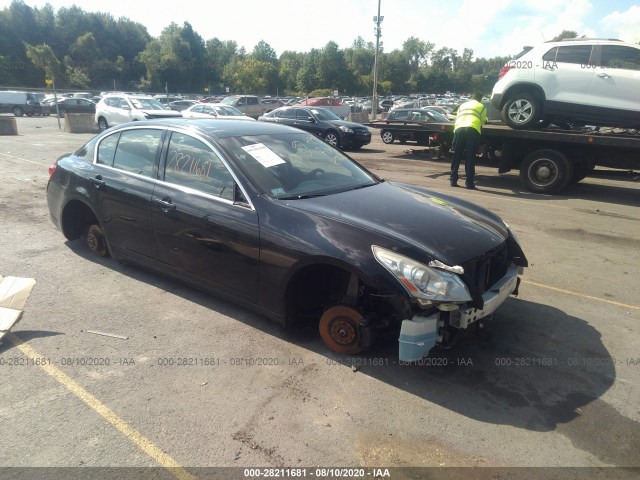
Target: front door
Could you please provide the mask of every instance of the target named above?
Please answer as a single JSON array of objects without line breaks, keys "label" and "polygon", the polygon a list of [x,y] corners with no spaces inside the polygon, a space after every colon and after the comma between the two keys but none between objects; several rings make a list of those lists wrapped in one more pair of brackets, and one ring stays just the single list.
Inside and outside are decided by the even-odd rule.
[{"label": "front door", "polygon": [[213,148],[202,140],[180,132],[173,132],[169,140],[163,175],[153,191],[153,205],[152,222],[160,259],[180,274],[204,285],[250,301],[256,301],[258,283],[259,247],[259,229],[257,213],[246,203],[236,201],[236,182],[227,167]]}]

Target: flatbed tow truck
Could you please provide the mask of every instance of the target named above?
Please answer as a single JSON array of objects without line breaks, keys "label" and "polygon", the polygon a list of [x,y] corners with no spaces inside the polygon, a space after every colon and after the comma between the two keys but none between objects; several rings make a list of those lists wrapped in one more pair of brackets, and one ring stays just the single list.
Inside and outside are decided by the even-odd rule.
[{"label": "flatbed tow truck", "polygon": [[[502,124],[489,123],[483,127],[480,151],[496,164],[499,173],[504,173],[519,167],[521,182],[529,191],[543,193],[558,193],[568,185],[577,182],[594,173],[596,166],[612,169],[628,170],[640,170],[640,132],[631,130],[585,128],[566,130],[552,127],[535,130],[516,130]],[[405,137],[410,134],[418,140],[418,145],[428,145],[428,139],[436,140],[439,145],[441,154],[448,151],[452,143],[453,135],[453,123],[387,123],[383,120],[365,124],[372,128],[380,129],[385,143],[391,143],[394,138]]]}]

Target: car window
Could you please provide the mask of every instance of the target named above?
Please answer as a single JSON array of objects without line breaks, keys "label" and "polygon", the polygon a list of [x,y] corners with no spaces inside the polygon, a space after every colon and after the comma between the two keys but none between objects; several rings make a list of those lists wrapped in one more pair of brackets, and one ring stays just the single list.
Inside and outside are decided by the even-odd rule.
[{"label": "car window", "polygon": [[183,133],[173,132],[170,140],[167,161],[163,181],[190,188],[211,195],[234,201],[234,182],[233,177],[219,157],[206,144],[199,140]]},{"label": "car window", "polygon": [[122,132],[117,146],[113,163],[113,167],[129,172],[151,177],[153,176],[157,153],[162,135],[162,130],[156,129],[135,129]]},{"label": "car window", "polygon": [[572,45],[568,46],[563,46],[557,47],[557,50],[555,54],[555,59],[547,55],[543,56],[543,60],[554,61],[558,63],[582,64],[583,65],[589,64],[592,47],[591,45]]},{"label": "car window", "polygon": [[308,121],[309,121],[313,120],[313,116],[307,110],[303,109],[295,109],[295,113],[296,117],[297,120]]},{"label": "car window", "polygon": [[106,137],[99,143],[96,159],[96,163],[109,166],[113,165],[114,156],[120,135],[119,131],[118,133]]},{"label": "car window", "polygon": [[295,119],[296,115],[296,109],[288,108],[289,109],[279,110],[276,115],[277,117],[284,118]]},{"label": "car window", "polygon": [[602,45],[601,62],[601,66],[608,68],[616,68],[640,71],[640,49],[619,45]]},{"label": "car window", "polygon": [[409,112],[409,111],[404,110],[406,111],[396,111],[395,114],[394,119],[399,120],[405,120],[408,118]]},{"label": "car window", "polygon": [[259,104],[258,98],[256,97],[247,97],[247,104],[250,105],[255,105]]}]

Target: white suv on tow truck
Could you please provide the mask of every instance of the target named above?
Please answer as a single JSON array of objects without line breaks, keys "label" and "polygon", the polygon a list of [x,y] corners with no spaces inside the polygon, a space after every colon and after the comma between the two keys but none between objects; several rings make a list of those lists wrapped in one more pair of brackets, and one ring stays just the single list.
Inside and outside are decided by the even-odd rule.
[{"label": "white suv on tow truck", "polygon": [[515,129],[541,128],[551,123],[558,125],[577,122],[592,125],[640,129],[640,46],[616,40],[592,39],[575,39],[546,43],[533,47],[525,47],[521,53],[505,64],[493,89],[491,100],[492,106],[501,111],[504,123]]}]

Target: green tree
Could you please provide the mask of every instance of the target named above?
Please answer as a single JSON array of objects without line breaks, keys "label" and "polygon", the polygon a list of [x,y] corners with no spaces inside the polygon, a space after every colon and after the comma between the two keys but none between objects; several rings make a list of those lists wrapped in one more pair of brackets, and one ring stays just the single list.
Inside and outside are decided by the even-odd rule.
[{"label": "green tree", "polygon": [[52,49],[46,44],[36,45],[38,46],[31,45],[25,42],[24,45],[26,55],[37,68],[43,70],[46,77],[54,81],[62,72],[62,65]]},{"label": "green tree", "polygon": [[577,32],[568,30],[563,30],[561,33],[552,39],[550,40],[553,42],[561,41],[561,40],[577,38],[578,36]]}]

